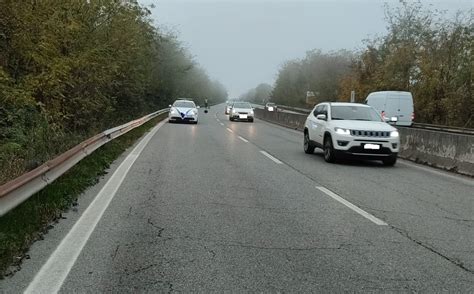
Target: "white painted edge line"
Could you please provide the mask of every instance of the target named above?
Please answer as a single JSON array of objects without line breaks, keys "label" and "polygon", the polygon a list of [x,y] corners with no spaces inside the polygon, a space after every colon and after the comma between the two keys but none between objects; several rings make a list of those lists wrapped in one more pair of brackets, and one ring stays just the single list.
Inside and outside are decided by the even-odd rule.
[{"label": "white painted edge line", "polygon": [[283,164],[283,162],[282,162],[273,156],[266,152],[261,150],[260,153],[261,153],[273,161],[278,164]]},{"label": "white painted edge line", "polygon": [[233,130],[229,128],[226,128],[227,130],[228,131],[232,133],[233,133]]},{"label": "white painted edge line", "polygon": [[238,136],[239,139],[246,143],[250,142],[244,138],[240,136]]},{"label": "white painted edge line", "polygon": [[420,164],[415,163],[399,158],[399,159],[396,164],[401,164],[410,167],[425,171],[433,174],[456,180],[463,183],[467,185],[474,186],[474,180],[473,180],[466,176],[462,175],[450,174],[448,171],[438,170],[434,167],[424,166]]},{"label": "white painted edge line", "polygon": [[95,228],[126,176],[131,167],[152,138],[156,133],[165,123],[165,120],[153,128],[138,144],[120,165],[71,229],[36,275],[24,293],[57,293],[61,288],[70,271]]},{"label": "white painted edge line", "polygon": [[221,122],[220,125],[223,126],[224,126],[224,123]]},{"label": "white painted edge line", "polygon": [[341,197],[335,193],[322,186],[317,186],[316,188],[318,189],[335,200],[341,203],[357,213],[361,215],[374,223],[378,225],[385,226],[389,225],[385,222],[372,215],[361,209],[355,205]]}]

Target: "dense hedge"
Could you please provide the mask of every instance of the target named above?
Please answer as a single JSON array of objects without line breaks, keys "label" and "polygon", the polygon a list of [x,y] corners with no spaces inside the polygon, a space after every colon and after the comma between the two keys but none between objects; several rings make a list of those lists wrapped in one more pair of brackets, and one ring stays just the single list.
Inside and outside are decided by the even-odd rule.
[{"label": "dense hedge", "polygon": [[93,0],[88,1],[70,0],[58,1],[54,0],[28,1],[5,0],[0,2],[0,184],[38,165],[86,138],[100,131],[165,106],[178,97],[192,97],[200,102],[206,97],[212,101],[226,100],[227,92],[220,83],[210,80],[204,70],[198,66],[174,35],[162,32],[151,24],[150,10],[139,5],[137,1]]},{"label": "dense hedge", "polygon": [[[273,102],[294,106],[306,106],[306,91],[314,91],[319,101],[349,101],[352,89],[356,92],[356,100],[361,103],[370,92],[382,90],[394,90],[411,91],[414,97],[416,117],[417,122],[469,127],[474,128],[474,105],[472,73],[474,66],[474,27],[473,10],[459,12],[453,17],[449,18],[445,12],[425,8],[420,2],[399,1],[402,3],[394,7],[386,6],[387,33],[383,36],[370,40],[366,40],[362,49],[352,52],[344,50],[326,53],[316,50],[308,51],[305,58],[286,61],[280,69],[270,97]],[[252,100],[253,96],[246,93],[242,98]]]}]

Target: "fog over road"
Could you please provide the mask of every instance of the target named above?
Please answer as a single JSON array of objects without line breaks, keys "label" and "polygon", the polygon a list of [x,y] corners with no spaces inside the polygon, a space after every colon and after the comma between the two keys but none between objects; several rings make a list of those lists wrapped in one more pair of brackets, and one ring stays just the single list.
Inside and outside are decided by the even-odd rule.
[{"label": "fog over road", "polygon": [[[337,164],[326,164],[320,152],[310,155],[304,154],[302,133],[257,120],[253,123],[230,122],[224,114],[224,105],[212,107],[208,114],[200,113],[199,125],[163,124],[136,158],[84,247],[66,275],[60,292],[112,292],[233,291],[298,292],[375,291],[472,292],[474,283],[473,224],[472,180],[399,160],[395,167],[386,167],[377,162],[344,162]],[[13,277],[0,281],[2,292],[21,292],[34,278],[79,216],[69,212],[70,217],[59,224],[44,240],[34,245],[22,270]],[[106,178],[82,197],[79,213],[83,213],[88,204],[118,168],[115,164]],[[62,263],[72,262],[65,257]]]}]

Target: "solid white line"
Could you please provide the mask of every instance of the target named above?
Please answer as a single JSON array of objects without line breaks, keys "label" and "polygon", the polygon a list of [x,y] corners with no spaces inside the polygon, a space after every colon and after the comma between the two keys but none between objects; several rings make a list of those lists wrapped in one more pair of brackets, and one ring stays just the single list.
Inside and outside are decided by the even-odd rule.
[{"label": "solid white line", "polygon": [[232,133],[233,133],[233,130],[229,128],[227,128],[228,131]]},{"label": "solid white line", "polygon": [[399,157],[397,164],[399,163],[403,165],[421,170],[437,175],[459,181],[467,185],[474,186],[474,180],[471,179],[464,175],[450,174],[448,171],[438,170],[436,168],[427,166],[422,166],[422,165],[405,160],[401,161]]},{"label": "solid white line", "polygon": [[164,125],[165,121],[163,121],[150,131],[139,143],[120,165],[111,177],[69,232],[39,271],[24,293],[57,293],[62,286],[70,271],[95,228],[126,176],[132,165],[139,156],[155,133]]},{"label": "solid white line", "polygon": [[244,138],[240,136],[239,135],[239,139],[247,143],[250,142]]},{"label": "solid white line", "polygon": [[224,123],[221,122],[220,125],[223,126],[224,126]]},{"label": "solid white line", "polygon": [[327,195],[331,197],[337,201],[343,204],[354,211],[373,222],[378,225],[381,225],[385,226],[389,225],[385,222],[372,215],[361,209],[355,205],[346,200],[335,193],[322,186],[315,187]]},{"label": "solid white line", "polygon": [[283,164],[283,162],[282,162],[268,153],[264,151],[260,151],[260,153],[261,153],[273,161],[278,164]]},{"label": "solid white line", "polygon": [[220,119],[216,118],[217,121],[220,122]]}]

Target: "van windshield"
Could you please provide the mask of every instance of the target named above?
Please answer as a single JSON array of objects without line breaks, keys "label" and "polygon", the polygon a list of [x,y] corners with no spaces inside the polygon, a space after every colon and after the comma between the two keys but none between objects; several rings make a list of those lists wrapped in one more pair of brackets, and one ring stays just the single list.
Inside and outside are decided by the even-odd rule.
[{"label": "van windshield", "polygon": [[333,120],[351,120],[372,121],[382,121],[382,119],[376,111],[372,107],[358,106],[331,106],[331,115]]}]

